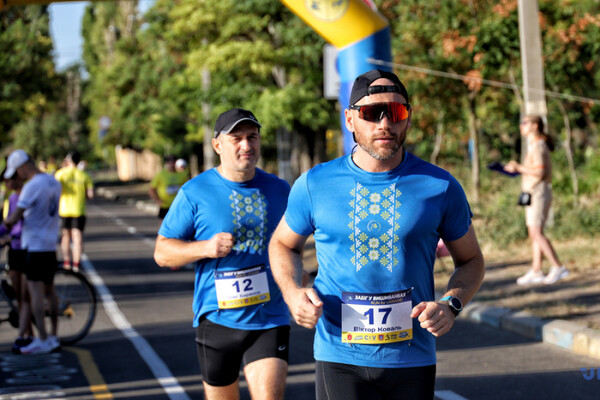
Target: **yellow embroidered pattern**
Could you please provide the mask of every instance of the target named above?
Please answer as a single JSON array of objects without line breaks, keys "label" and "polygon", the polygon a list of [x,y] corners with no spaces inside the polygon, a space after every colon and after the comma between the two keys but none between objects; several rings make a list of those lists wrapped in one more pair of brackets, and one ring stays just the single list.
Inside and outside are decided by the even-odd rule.
[{"label": "yellow embroidered pattern", "polygon": [[250,195],[246,196],[234,190],[230,196],[234,227],[235,244],[233,250],[237,251],[262,254],[266,247],[265,239],[266,235],[267,213],[267,206],[263,196],[258,189],[253,189]]},{"label": "yellow embroidered pattern", "polygon": [[377,190],[373,188],[369,189],[359,183],[350,191],[352,198],[349,204],[353,210],[349,213],[350,221],[348,225],[351,231],[349,238],[351,242],[351,250],[353,254],[351,261],[357,271],[366,266],[382,266],[391,272],[398,262],[396,255],[399,249],[393,245],[399,240],[395,233],[399,227],[398,223],[401,192],[396,189],[395,183]]}]

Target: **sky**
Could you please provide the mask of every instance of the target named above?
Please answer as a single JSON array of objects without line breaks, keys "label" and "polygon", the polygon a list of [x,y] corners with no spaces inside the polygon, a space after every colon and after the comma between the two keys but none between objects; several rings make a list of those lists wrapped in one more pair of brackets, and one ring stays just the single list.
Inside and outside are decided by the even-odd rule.
[{"label": "sky", "polygon": [[[51,35],[54,41],[55,57],[56,70],[61,71],[70,65],[81,60],[83,40],[81,34],[81,20],[88,2],[74,2],[54,3],[49,6],[50,22],[50,29]],[[139,11],[144,12],[153,5],[154,0],[139,0]]]}]

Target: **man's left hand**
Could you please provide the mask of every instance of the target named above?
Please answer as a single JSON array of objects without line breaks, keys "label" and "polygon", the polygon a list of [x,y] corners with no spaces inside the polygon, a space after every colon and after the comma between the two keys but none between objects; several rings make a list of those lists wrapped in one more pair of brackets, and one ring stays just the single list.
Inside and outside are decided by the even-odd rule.
[{"label": "man's left hand", "polygon": [[437,302],[432,301],[428,302],[421,302],[412,309],[411,318],[418,318],[421,327],[425,329],[435,337],[439,337],[447,333],[454,325],[455,316],[447,302]]}]

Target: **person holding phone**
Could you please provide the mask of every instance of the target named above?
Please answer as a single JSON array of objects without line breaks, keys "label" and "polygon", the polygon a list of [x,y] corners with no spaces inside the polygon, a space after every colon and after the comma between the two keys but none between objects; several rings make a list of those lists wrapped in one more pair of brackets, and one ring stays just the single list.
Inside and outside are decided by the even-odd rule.
[{"label": "person holding phone", "polygon": [[[522,285],[545,284],[549,285],[567,277],[569,273],[568,269],[561,262],[552,244],[543,231],[550,211],[552,200],[552,166],[550,153],[554,146],[549,136],[545,133],[544,122],[541,116],[535,115],[528,115],[521,121],[520,128],[521,135],[527,142],[527,151],[523,165],[513,160],[507,163],[504,169],[510,173],[520,173],[522,177],[522,192],[529,194],[529,204],[525,206],[526,225],[532,246],[532,264],[530,270],[524,275],[517,279],[517,284]],[[544,255],[552,265],[548,275],[544,275],[542,268],[542,261]]]}]

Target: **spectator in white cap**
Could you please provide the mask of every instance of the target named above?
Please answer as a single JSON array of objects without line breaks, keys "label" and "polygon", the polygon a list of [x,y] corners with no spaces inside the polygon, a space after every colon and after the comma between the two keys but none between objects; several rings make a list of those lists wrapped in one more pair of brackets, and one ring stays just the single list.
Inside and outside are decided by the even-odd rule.
[{"label": "spectator in white cap", "polygon": [[175,169],[177,173],[186,177],[186,179],[190,179],[191,177],[191,173],[189,169],[188,168],[188,164],[186,160],[182,158],[180,158],[176,160],[175,165]]},{"label": "spectator in white cap", "polygon": [[[52,175],[40,172],[29,155],[23,150],[19,149],[12,152],[8,157],[5,178],[9,178],[16,174],[25,182],[17,203],[17,209],[8,216],[3,224],[9,229],[23,217],[22,248],[27,251],[25,269],[33,316],[39,335],[28,345],[19,350],[24,354],[48,353],[61,348],[57,335],[58,328],[57,313],[58,305],[53,283],[55,271],[57,267],[56,248],[59,231],[59,218],[58,209],[61,192],[61,186]],[[51,335],[46,330],[44,320],[45,315],[44,304],[44,298],[50,306],[51,324]]]},{"label": "spectator in white cap", "polygon": [[176,157],[172,155],[166,155],[164,158],[164,168],[156,174],[150,183],[149,194],[152,200],[154,200],[159,207],[158,213],[158,217],[161,222],[166,215],[180,187],[187,181],[187,177],[177,172],[175,167]]},{"label": "spectator in white cap", "polygon": [[180,159],[177,159],[175,165],[176,171],[181,172],[185,171],[188,165],[186,160],[182,158],[178,158]]}]

